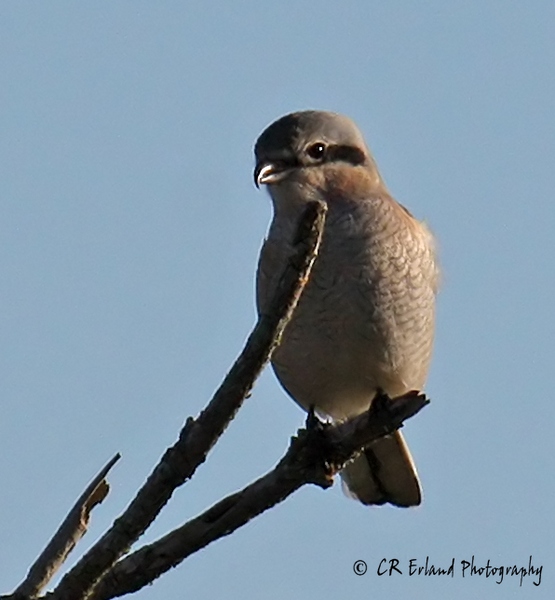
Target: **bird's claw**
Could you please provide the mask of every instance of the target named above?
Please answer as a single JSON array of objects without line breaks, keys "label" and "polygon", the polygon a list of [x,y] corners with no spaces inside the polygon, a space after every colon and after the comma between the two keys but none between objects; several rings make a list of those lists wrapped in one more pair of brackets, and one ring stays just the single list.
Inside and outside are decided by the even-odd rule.
[{"label": "bird's claw", "polygon": [[315,411],[315,407],[312,403],[309,408],[305,422],[305,428],[309,431],[319,431],[323,430],[324,424],[317,416]]}]

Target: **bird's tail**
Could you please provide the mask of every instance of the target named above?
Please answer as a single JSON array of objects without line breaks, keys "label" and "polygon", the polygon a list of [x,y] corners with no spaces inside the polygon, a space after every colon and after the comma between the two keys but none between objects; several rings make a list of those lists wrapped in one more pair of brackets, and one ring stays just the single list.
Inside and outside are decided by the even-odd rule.
[{"label": "bird's tail", "polygon": [[406,507],[419,505],[421,501],[421,488],[417,472],[410,452],[401,432],[397,431],[391,435],[380,438],[373,443],[359,456],[345,467],[341,474],[345,493],[367,505],[390,503],[400,507]]}]

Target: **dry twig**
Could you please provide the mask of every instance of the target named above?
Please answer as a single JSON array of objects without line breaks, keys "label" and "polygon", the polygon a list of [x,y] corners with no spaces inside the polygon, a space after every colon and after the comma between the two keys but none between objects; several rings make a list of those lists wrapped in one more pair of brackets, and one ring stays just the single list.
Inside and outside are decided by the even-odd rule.
[{"label": "dry twig", "polygon": [[51,596],[53,600],[84,600],[108,571],[146,530],[172,495],[173,491],[191,477],[234,416],[244,400],[249,394],[257,378],[269,360],[296,305],[309,276],[320,245],[327,207],[323,202],[311,202],[306,208],[300,220],[295,240],[295,250],[286,267],[268,313],[261,315],[242,352],[210,402],[196,419],[189,418],[181,432],[178,441],[169,448],[128,507],[103,536],[64,577]]},{"label": "dry twig", "polygon": [[109,485],[105,478],[120,457],[119,452],[103,468],[87,487],[70,511],[50,541],[31,567],[26,578],[15,591],[13,595],[31,598],[37,597],[66,560],[69,554],[87,531],[92,509],[103,501],[109,492]]}]

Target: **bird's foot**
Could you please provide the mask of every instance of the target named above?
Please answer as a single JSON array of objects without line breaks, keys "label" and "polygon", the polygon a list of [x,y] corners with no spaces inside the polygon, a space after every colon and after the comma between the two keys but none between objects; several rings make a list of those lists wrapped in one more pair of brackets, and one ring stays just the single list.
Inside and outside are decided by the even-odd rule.
[{"label": "bird's foot", "polygon": [[312,403],[309,408],[305,422],[305,428],[309,431],[317,431],[315,430],[322,431],[324,428],[325,424],[322,420],[318,418],[315,411],[315,407]]},{"label": "bird's foot", "polygon": [[382,415],[385,413],[389,414],[391,408],[392,398],[381,388],[377,388],[376,393],[372,402],[370,410],[370,414],[374,415]]},{"label": "bird's foot", "polygon": [[[319,462],[319,457],[329,454],[329,446],[330,442],[326,434],[326,430],[331,424],[320,419],[316,414],[314,405],[311,405],[308,411],[305,423],[305,431],[306,439],[315,455],[316,462]],[[325,464],[324,467],[323,479],[316,482],[323,487],[330,487],[333,483],[333,478],[336,471],[331,465]]]},{"label": "bird's foot", "polygon": [[[398,396],[391,398],[383,389],[378,388],[370,409],[370,414],[375,415],[387,415],[392,416],[407,413],[408,417],[416,413],[411,410],[417,406],[416,412],[430,402],[422,391],[412,390]],[[403,425],[402,423],[399,427],[400,429]]]}]

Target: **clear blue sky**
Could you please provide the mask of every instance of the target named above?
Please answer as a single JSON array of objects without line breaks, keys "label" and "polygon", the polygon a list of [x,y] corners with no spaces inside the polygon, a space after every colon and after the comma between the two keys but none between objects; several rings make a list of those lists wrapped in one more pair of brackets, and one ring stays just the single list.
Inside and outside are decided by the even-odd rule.
[{"label": "clear blue sky", "polygon": [[[430,225],[438,237],[443,269],[435,354],[427,391],[434,402],[405,428],[424,485],[424,502],[418,509],[365,508],[343,497],[338,485],[328,491],[308,487],[226,539],[214,543],[137,595],[139,599],[284,598],[553,598],[555,566],[553,500],[555,494],[553,420],[555,253],[555,4],[550,1],[444,1],[196,2],[5,2],[0,3],[0,371],[2,416],[0,420],[0,592],[12,590],[94,473],[118,450],[124,457],[110,476],[112,494],[94,513],[92,527],[73,560],[118,516],[188,415],[199,412],[239,351],[255,319],[253,279],[258,252],[271,215],[269,199],[252,185],[252,145],[262,129],[278,116],[296,109],[323,108],[348,114],[361,126],[394,196]],[[305,417],[268,372],[194,480],[178,492],[141,543],[158,537],[272,467]],[[544,565],[541,586],[511,576],[498,586],[493,577],[440,578],[376,575],[381,558],[430,560],[441,567],[473,557],[478,564],[509,565]],[[358,558],[368,562],[368,574],[357,578],[351,567]]]}]

